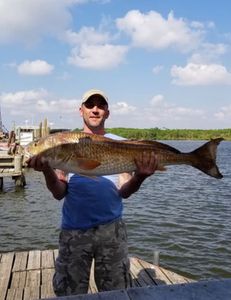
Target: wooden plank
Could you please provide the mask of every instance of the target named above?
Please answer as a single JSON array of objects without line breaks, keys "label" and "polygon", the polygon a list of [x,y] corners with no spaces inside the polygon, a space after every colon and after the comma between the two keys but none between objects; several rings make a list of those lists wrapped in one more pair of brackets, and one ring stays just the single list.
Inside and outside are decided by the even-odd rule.
[{"label": "wooden plank", "polygon": [[23,289],[21,288],[17,288],[15,289],[10,289],[8,290],[6,300],[23,300]]},{"label": "wooden plank", "polygon": [[40,298],[40,288],[38,287],[25,287],[24,291],[24,295],[23,300],[36,300]]},{"label": "wooden plank", "polygon": [[41,252],[42,256],[42,262],[41,267],[44,268],[54,268],[54,257],[53,250],[45,250]]},{"label": "wooden plank", "polygon": [[42,285],[41,288],[41,299],[44,299],[50,297],[55,297],[55,293],[54,293],[52,284],[50,282],[49,286],[48,284],[46,285]]},{"label": "wooden plank", "polygon": [[1,262],[2,263],[6,263],[11,264],[11,268],[12,266],[12,265],[14,257],[14,252],[9,252],[7,253],[2,253]]},{"label": "wooden plank", "polygon": [[15,255],[15,259],[13,267],[13,270],[11,271],[15,272],[18,271],[22,271],[26,270],[27,260],[28,256],[28,252],[16,252]]},{"label": "wooden plank", "polygon": [[41,251],[39,250],[35,250],[33,251],[29,251],[29,256],[28,261],[27,270],[40,269],[41,263]]},{"label": "wooden plank", "polygon": [[172,283],[169,279],[162,271],[159,266],[154,265],[142,260],[138,258],[136,258],[139,263],[140,263],[142,267],[147,273],[155,282],[158,285],[168,284],[172,284]]},{"label": "wooden plank", "polygon": [[12,274],[12,278],[10,288],[13,289],[20,288],[24,288],[26,281],[26,271],[20,271],[16,272],[13,272]]},{"label": "wooden plank", "polygon": [[58,249],[54,249],[54,260],[56,260],[58,256]]},{"label": "wooden plank", "polygon": [[54,269],[42,269],[42,273],[41,288],[41,298],[44,298],[51,297],[55,296],[53,289],[53,287],[52,282],[54,273]]},{"label": "wooden plank", "polygon": [[136,263],[135,259],[131,258],[130,259],[130,273],[132,277],[132,286],[138,286],[136,287],[142,286],[142,280],[139,281],[138,279],[139,271],[139,269],[138,271],[135,265],[135,261]]},{"label": "wooden plank", "polygon": [[27,271],[26,277],[26,281],[25,285],[26,287],[37,288],[35,287],[40,286],[40,282],[41,272],[40,270],[29,270],[31,271]]},{"label": "wooden plank", "polygon": [[11,273],[12,265],[13,265],[14,253],[12,252],[8,253],[6,253],[2,254],[0,266],[0,300],[4,300],[6,296],[7,291],[9,286]]},{"label": "wooden plank", "polygon": [[155,281],[153,280],[152,279],[141,265],[137,259],[135,258],[130,258],[130,263],[131,261],[130,267],[131,271],[134,276],[135,280],[138,282],[139,286],[155,285]]},{"label": "wooden plank", "polygon": [[160,269],[163,273],[164,274],[168,277],[172,284],[187,283],[188,281],[185,277],[168,270],[164,268],[160,267]]},{"label": "wooden plank", "polygon": [[49,281],[52,282],[54,273],[54,269],[42,269],[42,273],[41,284],[43,285],[47,285],[45,284]]},{"label": "wooden plank", "polygon": [[94,275],[94,271],[95,263],[94,259],[93,259],[91,267],[90,276],[89,285],[88,292],[91,293],[97,293],[98,291],[98,289],[95,282]]},{"label": "wooden plank", "polygon": [[11,170],[9,169],[5,170],[2,170],[4,171],[0,173],[0,177],[5,177],[18,176],[22,175],[22,172],[14,172],[14,169]]}]

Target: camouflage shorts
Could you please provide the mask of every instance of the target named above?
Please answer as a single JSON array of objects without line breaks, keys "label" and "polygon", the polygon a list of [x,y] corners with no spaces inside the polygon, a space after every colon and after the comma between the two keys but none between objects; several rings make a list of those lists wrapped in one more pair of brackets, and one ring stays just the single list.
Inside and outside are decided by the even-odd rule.
[{"label": "camouflage shorts", "polygon": [[117,289],[123,289],[131,286],[131,282],[129,270],[130,266],[128,256],[126,225],[121,219],[112,223],[98,226],[85,231],[77,230],[63,230],[60,232],[59,245],[59,254],[56,260],[55,267],[55,272],[53,280],[53,284],[54,290],[57,296],[80,294],[87,293],[89,282],[90,270],[93,258],[95,263],[94,271],[95,281],[99,292],[102,291]]}]

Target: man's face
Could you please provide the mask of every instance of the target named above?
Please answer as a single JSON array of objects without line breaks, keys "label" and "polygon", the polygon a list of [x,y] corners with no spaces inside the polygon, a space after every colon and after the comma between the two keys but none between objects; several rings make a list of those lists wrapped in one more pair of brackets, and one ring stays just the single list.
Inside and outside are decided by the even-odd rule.
[{"label": "man's face", "polygon": [[88,128],[93,129],[99,129],[104,128],[104,123],[107,118],[108,118],[109,114],[108,106],[105,100],[99,95],[93,95],[85,102],[81,105],[80,109],[80,113],[83,118],[85,124]]}]

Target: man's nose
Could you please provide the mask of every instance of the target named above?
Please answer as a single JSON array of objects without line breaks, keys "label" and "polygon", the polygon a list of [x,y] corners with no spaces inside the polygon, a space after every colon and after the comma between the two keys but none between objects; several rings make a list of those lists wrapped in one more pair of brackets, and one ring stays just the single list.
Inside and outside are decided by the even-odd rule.
[{"label": "man's nose", "polygon": [[98,112],[98,106],[96,104],[92,109],[93,112]]}]

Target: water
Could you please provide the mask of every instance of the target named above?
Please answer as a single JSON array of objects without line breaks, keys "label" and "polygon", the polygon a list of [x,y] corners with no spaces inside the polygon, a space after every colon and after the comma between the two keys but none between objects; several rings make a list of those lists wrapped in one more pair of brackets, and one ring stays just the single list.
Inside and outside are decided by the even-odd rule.
[{"label": "water", "polygon": [[[145,260],[152,262],[155,258],[154,253],[160,253],[160,265],[184,275],[196,279],[219,278],[231,277],[231,203],[230,199],[231,191],[231,142],[222,142],[219,147],[217,162],[224,177],[221,181],[207,176],[195,169],[187,166],[169,166],[167,172],[159,172],[146,180],[139,191],[124,202],[124,216],[128,226],[129,246],[130,254],[138,256]],[[13,182],[10,178],[4,181],[4,189],[0,196],[0,252],[36,249],[46,249],[59,247],[57,243],[61,214],[62,201],[55,201],[45,187],[44,178],[40,173],[31,170],[26,176],[27,185],[24,190],[15,188]],[[201,145],[202,141],[168,141],[167,143],[183,151],[190,151]]]}]

